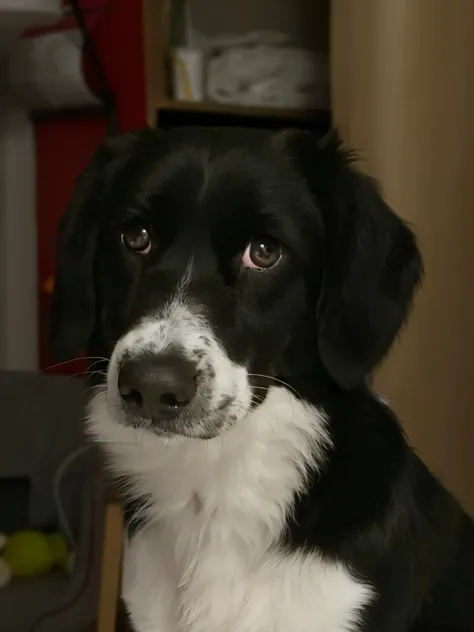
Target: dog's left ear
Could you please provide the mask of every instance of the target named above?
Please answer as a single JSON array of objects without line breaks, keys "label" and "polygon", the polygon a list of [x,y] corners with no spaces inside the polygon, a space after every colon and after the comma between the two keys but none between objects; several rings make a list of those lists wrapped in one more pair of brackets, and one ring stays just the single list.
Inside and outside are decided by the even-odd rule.
[{"label": "dog's left ear", "polygon": [[322,216],[324,227],[323,279],[318,309],[318,342],[321,359],[330,375],[343,387],[349,389],[361,383],[386,354],[409,312],[414,293],[422,277],[422,263],[415,237],[409,228],[384,202],[374,181],[356,170],[352,164],[354,155],[343,149],[337,134],[333,133],[321,141],[308,133],[295,133],[291,141],[295,159],[312,192],[317,212]]}]

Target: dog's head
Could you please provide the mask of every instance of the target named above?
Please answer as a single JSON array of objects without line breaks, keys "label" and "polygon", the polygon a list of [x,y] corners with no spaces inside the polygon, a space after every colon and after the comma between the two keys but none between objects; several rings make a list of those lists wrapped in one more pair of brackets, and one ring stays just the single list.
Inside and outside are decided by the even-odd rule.
[{"label": "dog's head", "polygon": [[346,390],[361,384],[387,351],[405,319],[422,270],[414,235],[383,201],[373,181],[357,172],[335,136],[320,141],[310,133],[220,129],[182,129],[169,132],[149,131],[106,141],[79,180],[73,201],[61,222],[53,310],[53,349],[56,357],[72,357],[89,346],[92,337],[100,341],[110,359],[107,382],[109,411],[118,423],[142,425],[156,431],[210,438],[241,418],[260,400],[268,380],[311,372],[315,367]]}]

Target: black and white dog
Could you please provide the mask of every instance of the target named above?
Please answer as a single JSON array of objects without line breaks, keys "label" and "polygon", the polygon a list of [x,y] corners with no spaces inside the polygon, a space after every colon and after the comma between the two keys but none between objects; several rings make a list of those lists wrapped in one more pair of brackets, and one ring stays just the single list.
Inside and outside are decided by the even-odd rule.
[{"label": "black and white dog", "polygon": [[308,132],[194,128],[144,132],[109,140],[100,148],[78,183],[74,200],[61,222],[53,317],[55,355],[70,356],[87,347],[109,358],[106,382],[91,401],[88,428],[107,453],[114,472],[128,481],[127,492],[140,504],[141,527],[129,540],[124,576],[125,598],[137,632],[465,632],[474,630],[474,532],[471,520],[412,452],[392,411],[368,388],[368,375],[389,349],[407,315],[423,269],[413,233],[383,202],[373,181],[357,172],[334,134],[321,141]]}]

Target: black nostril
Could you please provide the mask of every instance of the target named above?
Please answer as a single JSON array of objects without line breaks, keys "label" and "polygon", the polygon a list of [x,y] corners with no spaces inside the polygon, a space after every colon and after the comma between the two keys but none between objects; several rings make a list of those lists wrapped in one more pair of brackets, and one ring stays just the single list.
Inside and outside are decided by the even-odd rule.
[{"label": "black nostril", "polygon": [[138,407],[141,407],[143,404],[143,400],[142,396],[139,391],[136,390],[127,386],[122,385],[121,387],[119,384],[119,391],[122,398],[129,403],[133,404]]},{"label": "black nostril", "polygon": [[173,393],[165,393],[160,397],[160,401],[162,405],[167,406],[171,408],[182,408],[189,404],[189,400],[181,400],[177,399],[177,396]]},{"label": "black nostril", "polygon": [[134,414],[157,421],[176,417],[184,408],[190,404],[196,393],[198,384],[195,364],[178,355],[165,354],[167,355],[145,355],[126,362],[120,369],[118,381],[118,386],[122,401],[126,408]]}]

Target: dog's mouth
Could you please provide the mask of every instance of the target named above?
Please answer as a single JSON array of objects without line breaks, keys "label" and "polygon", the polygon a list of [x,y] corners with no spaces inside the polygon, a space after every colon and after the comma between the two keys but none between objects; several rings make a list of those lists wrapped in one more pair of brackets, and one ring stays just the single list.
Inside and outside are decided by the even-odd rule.
[{"label": "dog's mouth", "polygon": [[125,426],[147,430],[158,436],[177,435],[192,438],[211,439],[216,437],[236,424],[252,410],[256,409],[265,401],[268,391],[274,384],[274,378],[266,375],[250,375],[250,380],[247,373],[247,383],[239,393],[238,384],[233,391],[215,395],[216,385],[215,380],[208,378],[200,383],[192,400],[183,407],[174,395],[165,394],[164,401],[164,408],[157,415],[150,410],[138,414],[133,408],[126,404],[127,397],[125,397],[125,406],[123,396],[118,412]]},{"label": "dog's mouth", "polygon": [[249,412],[250,407],[239,402],[238,394],[223,394],[216,407],[212,407],[212,389],[210,385],[198,390],[192,401],[183,408],[178,405],[170,405],[167,410],[160,414],[154,414],[150,411],[137,414],[122,400],[119,405],[117,413],[121,421],[124,425],[149,431],[158,436],[166,436],[177,435],[190,438],[209,439],[217,437],[220,433],[234,425]]},{"label": "dog's mouth", "polygon": [[110,418],[121,425],[148,431],[158,436],[178,435],[191,438],[208,439],[214,438],[237,423],[248,414],[253,407],[262,401],[262,390],[254,389],[250,383],[247,370],[228,361],[217,367],[207,358],[202,358],[202,362],[197,363],[184,356],[169,354],[142,354],[126,360],[115,361],[113,356],[109,366],[107,381],[107,405]]}]

